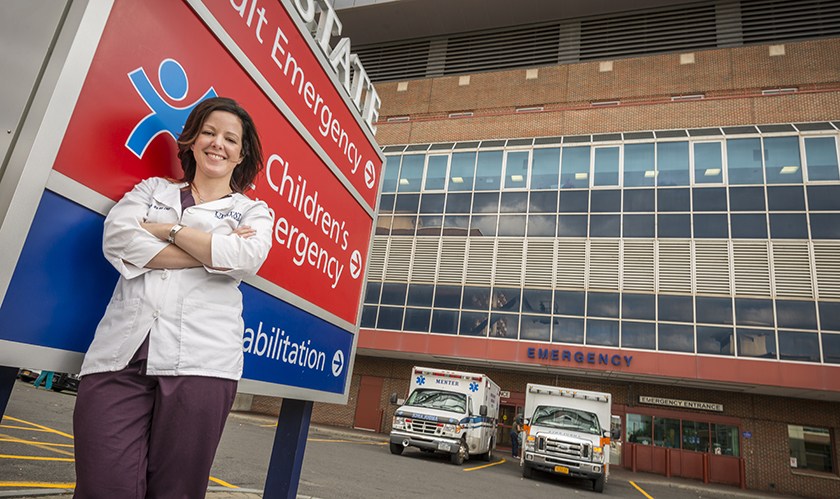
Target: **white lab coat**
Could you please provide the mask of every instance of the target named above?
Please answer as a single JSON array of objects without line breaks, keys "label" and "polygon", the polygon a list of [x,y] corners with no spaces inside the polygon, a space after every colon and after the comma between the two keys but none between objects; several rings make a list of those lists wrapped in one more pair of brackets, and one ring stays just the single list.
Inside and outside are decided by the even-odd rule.
[{"label": "white lab coat", "polygon": [[[272,242],[273,218],[266,204],[237,193],[221,199],[181,210],[180,191],[185,183],[174,183],[162,178],[150,178],[139,183],[112,208],[105,220],[103,246],[105,257],[122,274],[82,365],[81,375],[124,369],[149,333],[148,375],[197,375],[237,380],[241,377],[243,364],[243,342],[242,297],[238,287],[242,278],[255,274],[266,258]],[[141,228],[140,222],[177,223],[212,233],[212,267],[165,270],[148,269],[143,267],[168,244]],[[231,233],[238,225],[250,225],[257,234],[247,240]]]}]

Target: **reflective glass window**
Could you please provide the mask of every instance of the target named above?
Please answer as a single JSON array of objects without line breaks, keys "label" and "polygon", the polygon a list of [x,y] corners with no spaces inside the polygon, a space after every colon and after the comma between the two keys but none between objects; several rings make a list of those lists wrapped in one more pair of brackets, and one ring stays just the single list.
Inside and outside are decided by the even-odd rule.
[{"label": "reflective glass window", "polygon": [[695,298],[696,304],[696,320],[698,323],[721,324],[732,324],[732,302],[730,298],[714,297],[698,296]]},{"label": "reflective glass window", "polygon": [[623,216],[624,220],[623,235],[626,238],[655,238],[655,215],[635,215],[627,214]]},{"label": "reflective glass window", "polygon": [[391,193],[396,192],[398,182],[401,157],[399,156],[386,156],[384,165],[383,166],[383,170],[382,193]]},{"label": "reflective glass window", "polygon": [[808,196],[808,206],[810,211],[840,211],[840,185],[810,185],[806,187]]},{"label": "reflective glass window", "polygon": [[805,211],[805,200],[803,186],[767,186],[767,199],[769,211]]},{"label": "reflective glass window", "polygon": [[489,315],[487,312],[473,312],[463,311],[461,314],[459,332],[460,335],[473,336],[487,336]]},{"label": "reflective glass window", "polygon": [[740,453],[739,446],[739,428],[736,426],[712,423],[711,425],[712,433],[712,454],[739,457]]},{"label": "reflective glass window", "polygon": [[432,155],[428,157],[428,161],[424,186],[424,190],[442,190],[445,188],[449,155]]},{"label": "reflective glass window", "polygon": [[489,310],[490,306],[490,288],[484,287],[465,286],[463,292],[462,308],[469,310]]},{"label": "reflective glass window", "polygon": [[824,362],[836,364],[840,364],[840,334],[833,334],[823,333],[821,336]]},{"label": "reflective glass window", "polygon": [[470,236],[479,236],[492,237],[496,235],[496,230],[498,219],[498,215],[474,215],[471,219],[471,225]]},{"label": "reflective glass window", "polygon": [[722,155],[720,142],[707,142],[703,143],[694,143],[694,175],[696,184],[722,183],[723,177]]},{"label": "reflective glass window", "polygon": [[558,193],[554,191],[530,191],[529,212],[534,213],[556,213],[558,209]]},{"label": "reflective glass window", "polygon": [[449,308],[458,309],[461,303],[461,298],[462,288],[458,286],[437,285],[435,292],[434,305],[437,308]]},{"label": "reflective glass window", "polygon": [[554,295],[554,308],[557,314],[566,315],[583,316],[585,309],[585,292],[555,290]]},{"label": "reflective glass window", "polygon": [[764,139],[764,152],[766,172],[767,184],[790,183],[802,183],[802,172],[800,159],[799,140],[798,136],[790,136],[788,137],[769,137]]},{"label": "reflective glass window", "polygon": [[819,303],[819,308],[820,326],[822,330],[827,330],[840,331],[840,302],[827,302],[823,301]]},{"label": "reflective glass window", "polygon": [[619,182],[619,147],[601,147],[595,148],[594,159],[594,173],[593,186],[617,186]]},{"label": "reflective glass window", "polygon": [[445,194],[423,194],[420,201],[420,207],[419,212],[422,213],[441,214],[444,212],[445,200]]},{"label": "reflective glass window", "polygon": [[443,230],[442,234],[445,236],[466,236],[469,228],[470,219],[469,215],[445,215],[443,222]]},{"label": "reflective glass window", "polygon": [[584,319],[567,318],[559,317],[554,319],[554,325],[552,338],[552,342],[579,344],[583,344],[584,336]]},{"label": "reflective glass window", "polygon": [[414,214],[418,213],[420,194],[400,194],[396,196],[394,212],[400,214]]},{"label": "reflective glass window", "polygon": [[727,197],[726,188],[693,188],[693,211],[727,211]]},{"label": "reflective glass window", "polygon": [[693,299],[691,296],[669,295],[658,295],[658,316],[659,320],[677,322],[694,322],[694,316]]},{"label": "reflective glass window", "polygon": [[691,193],[689,189],[657,189],[657,211],[662,212],[691,211]]},{"label": "reflective glass window", "polygon": [[557,225],[557,215],[530,215],[528,218],[528,222],[527,235],[530,237],[555,237]]},{"label": "reflective glass window", "polygon": [[723,214],[693,214],[693,229],[695,238],[722,238],[724,239],[729,237],[727,215]]},{"label": "reflective glass window", "polygon": [[499,218],[497,236],[508,236],[512,237],[517,236],[524,236],[526,232],[526,215],[501,215]]},{"label": "reflective glass window", "polygon": [[425,159],[425,154],[412,154],[403,156],[398,185],[397,192],[420,192],[421,188],[421,181],[423,174],[423,170]]},{"label": "reflective glass window", "polygon": [[558,237],[586,237],[587,233],[588,219],[587,215],[559,215],[557,223],[557,233]]},{"label": "reflective glass window", "polygon": [[632,443],[644,445],[651,445],[653,440],[653,416],[632,414],[626,414],[626,441]]},{"label": "reflective glass window", "polygon": [[619,321],[594,319],[588,318],[586,321],[586,345],[612,346],[619,347]]},{"label": "reflective glass window", "polygon": [[457,311],[443,310],[433,310],[431,332],[435,333],[456,334],[458,329],[458,324],[459,312]]},{"label": "reflective glass window", "polygon": [[748,329],[739,327],[736,330],[738,345],[738,356],[775,359],[777,358],[775,330],[769,329]]},{"label": "reflective glass window", "polygon": [[749,138],[747,139],[731,139],[727,140],[727,153],[728,179],[730,184],[763,184],[761,140],[757,138]]},{"label": "reflective glass window", "polygon": [[807,218],[804,213],[799,213],[791,214],[771,213],[769,216],[771,238],[784,239],[808,239],[808,233]]},{"label": "reflective glass window", "polygon": [[518,312],[520,308],[521,294],[521,289],[517,288],[502,288],[496,287],[492,289],[490,305],[492,310],[496,310],[512,312]]},{"label": "reflective glass window", "polygon": [[697,338],[697,353],[705,354],[724,355],[734,355],[734,341],[732,328],[724,327],[702,326],[697,326],[696,332]]},{"label": "reflective glass window", "polygon": [[811,237],[814,239],[840,239],[840,214],[830,213],[812,213],[809,215],[810,219]]},{"label": "reflective glass window", "polygon": [[519,320],[520,316],[517,314],[491,313],[489,328],[489,336],[503,338],[517,339],[519,332]]},{"label": "reflective glass window", "polygon": [[380,198],[379,213],[388,213],[393,212],[395,199],[395,194],[390,194],[388,195],[382,195]]},{"label": "reflective glass window", "polygon": [[764,187],[729,187],[729,193],[730,209],[733,211],[766,211]]},{"label": "reflective glass window", "polygon": [[624,187],[631,187],[653,186],[655,182],[656,171],[655,170],[655,151],[653,143],[643,143],[641,144],[626,144],[624,147]]},{"label": "reflective glass window", "polygon": [[657,143],[657,185],[662,186],[685,186],[689,185],[689,151],[688,142],[661,142]]},{"label": "reflective glass window", "polygon": [[732,213],[730,216],[730,226],[733,239],[753,238],[754,239],[767,239],[767,220],[765,214],[742,214]]},{"label": "reflective glass window", "polygon": [[407,304],[411,306],[423,306],[430,307],[432,304],[434,286],[430,284],[410,284],[408,291]]},{"label": "reflective glass window", "polygon": [[411,216],[395,216],[392,220],[390,233],[393,235],[402,235],[411,236],[415,234],[417,221],[417,217],[413,215]]},{"label": "reflective glass window", "polygon": [[500,189],[503,155],[503,151],[481,151],[478,155],[476,176],[475,183],[475,191],[491,191]]},{"label": "reflective glass window", "polygon": [[527,340],[550,341],[551,337],[551,318],[547,316],[524,315],[521,317],[520,334],[520,339]]},{"label": "reflective glass window", "polygon": [[709,423],[684,420],[682,422],[682,450],[701,452],[709,452]]},{"label": "reflective glass window", "polygon": [[419,236],[437,236],[441,235],[443,224],[443,216],[439,215],[426,216],[420,215],[417,220],[417,227],[416,234]]},{"label": "reflective glass window", "polygon": [[377,329],[400,330],[402,329],[402,322],[405,309],[400,307],[380,307],[377,323]]},{"label": "reflective glass window", "polygon": [[772,300],[740,298],[735,298],[735,305],[736,322],[738,325],[757,326],[765,326],[774,327],[774,319],[773,304]]},{"label": "reflective glass window", "polygon": [[659,323],[658,326],[658,350],[663,351],[684,352],[693,353],[695,349],[694,346],[694,330],[693,326]]},{"label": "reflective glass window", "polygon": [[431,319],[431,309],[423,309],[407,308],[405,312],[405,319],[403,329],[407,331],[422,332],[428,332],[429,330]]},{"label": "reflective glass window", "polygon": [[470,213],[471,209],[471,205],[472,193],[448,193],[447,198],[445,212],[448,213]]},{"label": "reflective glass window", "polygon": [[499,210],[499,206],[500,192],[480,192],[473,195],[473,206],[472,213],[497,213]]},{"label": "reflective glass window", "polygon": [[452,154],[450,170],[450,175],[448,189],[450,191],[472,191],[474,182],[475,172],[476,152],[461,152]]},{"label": "reflective glass window", "polygon": [[563,147],[560,180],[561,188],[584,188],[589,187],[590,153],[590,146]]},{"label": "reflective glass window", "polygon": [[559,185],[558,182],[560,167],[560,148],[538,148],[533,150],[533,159],[531,183],[531,189],[557,189]]},{"label": "reflective glass window", "polygon": [[504,189],[524,189],[527,185],[529,165],[529,151],[512,151],[507,153],[505,169],[505,174]]},{"label": "reflective glass window", "polygon": [[524,313],[550,314],[552,311],[553,300],[552,295],[552,290],[526,288],[523,290],[522,307],[523,314]]},{"label": "reflective glass window", "polygon": [[809,362],[820,362],[819,341],[818,333],[813,333],[790,331],[779,330],[778,334],[779,342],[779,358],[783,360],[787,360]]},{"label": "reflective glass window", "polygon": [[382,283],[373,281],[368,281],[366,285],[364,303],[369,304],[378,304],[379,302],[380,295]]},{"label": "reflective glass window", "polygon": [[561,192],[559,198],[559,211],[563,213],[586,213],[588,210],[589,192],[585,190],[583,191],[573,191]]},{"label": "reflective glass window", "polygon": [[364,306],[360,323],[360,327],[365,328],[375,328],[376,324],[376,319],[378,308],[375,306]]},{"label": "reflective glass window", "polygon": [[382,289],[381,304],[401,305],[399,306],[405,305],[406,294],[407,290],[407,284],[401,283],[387,283],[387,282],[382,285]]},{"label": "reflective glass window", "polygon": [[776,300],[776,309],[778,328],[808,329],[815,330],[817,329],[816,313],[815,302],[811,301],[787,300]]},{"label": "reflective glass window", "polygon": [[654,445],[661,447],[676,448],[680,448],[680,420],[661,417],[654,417]]},{"label": "reflective glass window", "polygon": [[691,238],[691,215],[687,214],[657,214],[658,234],[658,238]]},{"label": "reflective glass window", "polygon": [[633,189],[633,190],[624,190],[624,212],[655,212],[655,191],[652,189]]},{"label": "reflective glass window", "polygon": [[590,237],[620,237],[621,223],[621,215],[596,215],[594,214],[590,216]]},{"label": "reflective glass window", "polygon": [[838,161],[836,141],[834,137],[804,138],[808,179],[811,181],[840,180],[840,172],[838,169]]},{"label": "reflective glass window", "polygon": [[503,192],[501,195],[501,201],[499,209],[500,213],[524,213],[527,211],[528,203],[528,192]]},{"label": "reflective glass window", "polygon": [[637,348],[642,349],[655,350],[656,346],[656,323],[635,322],[621,321],[621,348]]},{"label": "reflective glass window", "polygon": [[591,190],[591,200],[590,204],[592,212],[613,213],[621,212],[621,190]]},{"label": "reflective glass window", "polygon": [[656,320],[656,295],[648,294],[638,294],[624,293],[622,296],[622,318],[627,319]]},{"label": "reflective glass window", "polygon": [[833,462],[835,453],[832,447],[832,439],[830,429],[823,428],[793,425],[788,425],[788,429],[790,453],[790,468],[830,473],[835,473]]},{"label": "reflective glass window", "polygon": [[619,293],[608,293],[590,292],[587,296],[588,302],[587,315],[599,317],[619,318]]}]

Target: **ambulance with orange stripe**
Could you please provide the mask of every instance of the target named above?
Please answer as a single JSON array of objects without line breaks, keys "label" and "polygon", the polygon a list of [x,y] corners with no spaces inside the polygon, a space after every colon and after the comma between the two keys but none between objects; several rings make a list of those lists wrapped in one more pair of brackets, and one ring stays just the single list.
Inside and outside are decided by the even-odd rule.
[{"label": "ambulance with orange stripe", "polygon": [[[453,464],[459,465],[471,457],[476,456],[490,462],[494,448],[500,401],[500,387],[486,375],[421,367],[413,367],[409,396],[395,412],[390,435],[390,452],[399,456],[406,447],[415,447],[424,452],[437,452],[448,453]],[[391,396],[391,403],[397,403],[397,394]]]},{"label": "ambulance with orange stripe", "polygon": [[608,463],[610,452],[611,395],[607,393],[587,391],[533,384],[528,384],[524,408],[525,424],[521,464],[523,477],[530,478],[535,469],[562,475],[591,479],[595,492],[602,492],[608,477]]}]

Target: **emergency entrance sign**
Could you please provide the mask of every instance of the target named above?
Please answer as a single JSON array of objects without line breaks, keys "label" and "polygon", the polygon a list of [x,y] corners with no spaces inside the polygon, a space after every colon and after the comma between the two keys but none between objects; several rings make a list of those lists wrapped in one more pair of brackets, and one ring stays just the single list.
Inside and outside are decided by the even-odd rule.
[{"label": "emergency entrance sign", "polygon": [[[247,195],[265,201],[274,214],[273,246],[257,277],[243,282],[245,367],[241,391],[331,402],[346,402],[358,326],[359,306],[366,269],[383,158],[372,136],[379,101],[357,58],[345,50],[346,64],[335,61],[303,23],[299,6],[309,3],[248,0],[167,1],[90,1],[78,33],[101,33],[86,66],[64,68],[82,83],[70,102],[53,102],[53,109],[66,108],[65,127],[50,132],[58,144],[44,193],[0,309],[0,342],[9,353],[19,346],[27,357],[40,348],[67,350],[76,359],[87,347],[116,280],[101,254],[101,224],[108,207],[139,181],[150,176],[181,177],[175,140],[192,108],[203,99],[217,95],[234,98],[252,115],[261,137],[266,168]],[[30,327],[5,327],[21,320],[17,309],[44,293],[54,294],[52,320]],[[69,280],[76,280],[86,270],[103,282],[87,283],[85,296],[78,296]],[[65,257],[50,250],[57,247],[73,248]],[[0,365],[18,365],[1,354]],[[72,314],[81,309],[86,311],[81,321]]]}]

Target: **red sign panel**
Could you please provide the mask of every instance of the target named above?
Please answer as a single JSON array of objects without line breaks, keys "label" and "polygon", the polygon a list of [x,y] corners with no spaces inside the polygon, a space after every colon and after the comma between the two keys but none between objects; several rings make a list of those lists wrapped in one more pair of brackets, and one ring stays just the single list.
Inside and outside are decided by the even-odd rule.
[{"label": "red sign panel", "polygon": [[355,324],[372,226],[371,217],[246,73],[187,5],[166,0],[126,1],[115,2],[54,164],[54,169],[115,201],[141,179],[152,176],[181,177],[174,139],[193,105],[208,95],[228,96],[238,101],[252,116],[261,135],[267,167],[248,196],[264,200],[275,213],[274,245],[258,275],[351,323]]},{"label": "red sign panel", "polygon": [[228,0],[206,0],[206,6],[289,107],[370,206],[375,208],[381,163],[375,149],[350,111],[289,14],[279,1],[261,2],[256,1],[232,2]]}]

